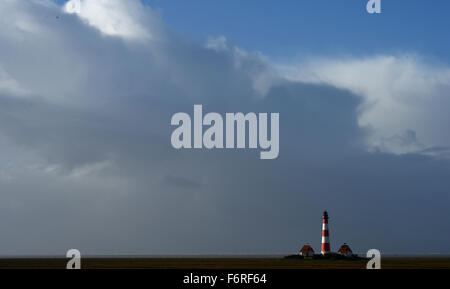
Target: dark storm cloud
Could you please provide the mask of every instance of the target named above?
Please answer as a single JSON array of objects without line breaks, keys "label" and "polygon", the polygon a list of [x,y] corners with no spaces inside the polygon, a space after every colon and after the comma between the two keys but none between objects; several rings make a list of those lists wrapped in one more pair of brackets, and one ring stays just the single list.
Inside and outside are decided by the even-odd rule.
[{"label": "dark storm cloud", "polygon": [[[287,253],[296,251],[302,243],[318,244],[320,239],[320,216],[324,209],[329,209],[332,247],[346,241],[360,253],[372,247],[391,252],[420,252],[420,245],[426,242],[433,251],[440,251],[450,240],[450,235],[443,230],[448,220],[445,213],[450,182],[448,161],[421,154],[394,155],[385,153],[368,153],[363,143],[370,131],[358,125],[358,109],[363,100],[361,96],[332,86],[294,82],[276,75],[264,57],[235,48],[213,45],[208,49],[173,35],[164,28],[157,16],[143,23],[157,23],[149,39],[137,41],[134,36],[141,30],[132,24],[119,35],[106,35],[73,15],[64,14],[57,24],[47,24],[44,16],[59,13],[57,6],[12,1],[1,4],[4,11],[18,14],[0,30],[0,67],[3,71],[0,88],[0,142],[3,164],[0,169],[0,230],[2,234],[0,254],[63,254],[72,246],[87,254]],[[193,104],[203,104],[204,112],[280,112],[280,155],[276,160],[264,161],[259,159],[257,150],[174,150],[170,144],[170,117],[178,110],[192,114]]]}]

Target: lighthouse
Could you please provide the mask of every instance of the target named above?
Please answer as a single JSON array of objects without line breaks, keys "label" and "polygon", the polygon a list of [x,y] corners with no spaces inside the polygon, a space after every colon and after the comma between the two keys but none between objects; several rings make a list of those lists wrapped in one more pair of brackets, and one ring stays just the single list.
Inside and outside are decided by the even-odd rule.
[{"label": "lighthouse", "polygon": [[321,254],[324,255],[330,253],[329,231],[328,228],[328,215],[327,211],[324,211],[322,221],[322,239]]}]

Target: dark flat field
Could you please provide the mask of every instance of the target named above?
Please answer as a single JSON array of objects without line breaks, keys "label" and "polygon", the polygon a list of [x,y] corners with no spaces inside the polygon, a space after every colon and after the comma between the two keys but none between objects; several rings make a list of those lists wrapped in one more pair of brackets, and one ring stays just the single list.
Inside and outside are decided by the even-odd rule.
[{"label": "dark flat field", "polygon": [[[215,258],[211,257],[205,258],[163,258],[126,257],[122,258],[83,258],[80,266],[84,269],[118,269],[122,268],[131,269],[365,269],[366,265],[366,260],[316,260],[308,259],[302,260],[264,257],[260,258]],[[384,257],[381,262],[382,269],[450,269],[450,257]],[[67,259],[63,258],[0,258],[0,269],[65,269]]]}]

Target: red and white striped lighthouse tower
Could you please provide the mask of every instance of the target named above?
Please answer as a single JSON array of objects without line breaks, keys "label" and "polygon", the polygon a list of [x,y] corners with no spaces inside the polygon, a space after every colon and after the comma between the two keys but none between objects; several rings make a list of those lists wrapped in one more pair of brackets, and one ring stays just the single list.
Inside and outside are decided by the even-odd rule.
[{"label": "red and white striped lighthouse tower", "polygon": [[322,224],[322,240],[321,253],[322,255],[330,253],[329,230],[328,232],[328,215],[327,211],[324,211],[323,215]]}]

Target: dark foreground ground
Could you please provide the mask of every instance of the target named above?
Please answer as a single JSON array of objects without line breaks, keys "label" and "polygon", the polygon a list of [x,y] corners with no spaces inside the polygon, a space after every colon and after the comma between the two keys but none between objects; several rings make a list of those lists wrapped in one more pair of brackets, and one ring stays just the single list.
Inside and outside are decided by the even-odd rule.
[{"label": "dark foreground ground", "polygon": [[[165,258],[126,258],[83,258],[80,265],[84,269],[118,269],[122,268],[131,269],[363,269],[365,269],[367,260],[317,260],[307,259],[303,260],[276,258]],[[386,257],[381,259],[381,265],[382,269],[450,269],[450,257],[435,258],[425,257]],[[68,258],[0,258],[0,269],[31,269],[35,268],[44,269],[65,269]]]}]

